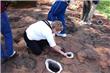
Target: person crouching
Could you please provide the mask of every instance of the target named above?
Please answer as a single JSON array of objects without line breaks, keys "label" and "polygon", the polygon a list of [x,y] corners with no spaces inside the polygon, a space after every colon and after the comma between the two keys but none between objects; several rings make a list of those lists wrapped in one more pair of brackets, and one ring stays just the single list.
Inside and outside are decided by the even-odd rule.
[{"label": "person crouching", "polygon": [[37,54],[35,55],[40,55],[45,48],[47,46],[51,47],[53,49],[57,52],[63,55],[64,56],[65,56],[67,55],[63,52],[61,47],[57,45],[56,44],[55,40],[54,39],[54,35],[53,34],[60,32],[63,28],[62,27],[62,23],[59,21],[52,21],[54,22],[47,20],[42,20],[40,21],[39,21],[31,25],[25,30],[24,35],[24,39],[28,48],[33,52],[31,53]]}]

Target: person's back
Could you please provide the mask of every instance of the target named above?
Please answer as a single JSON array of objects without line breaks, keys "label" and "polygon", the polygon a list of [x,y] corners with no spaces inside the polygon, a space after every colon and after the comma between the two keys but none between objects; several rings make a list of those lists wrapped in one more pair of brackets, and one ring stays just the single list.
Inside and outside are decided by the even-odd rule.
[{"label": "person's back", "polygon": [[[44,34],[48,34],[50,31],[52,34],[52,30],[42,21],[39,21],[31,25],[26,29],[27,37],[31,40],[35,40],[46,39],[46,36],[45,38]],[[50,20],[49,22],[51,23]]]}]

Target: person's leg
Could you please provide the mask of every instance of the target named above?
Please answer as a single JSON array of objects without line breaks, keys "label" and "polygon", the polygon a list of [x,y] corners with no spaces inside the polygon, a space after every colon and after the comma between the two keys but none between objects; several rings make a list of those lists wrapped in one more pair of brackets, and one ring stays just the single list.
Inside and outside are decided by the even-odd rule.
[{"label": "person's leg", "polygon": [[36,43],[40,43],[39,44],[43,51],[45,48],[49,48],[50,47],[48,41],[46,40],[41,40],[38,42]]},{"label": "person's leg", "polygon": [[64,14],[60,14],[59,16],[58,14],[58,20],[60,20],[61,21],[63,26],[63,31],[62,29],[61,34],[67,33],[66,32],[67,27],[65,22],[65,18]]},{"label": "person's leg", "polygon": [[85,20],[84,19],[86,12],[86,1],[83,1],[83,10],[81,20]]},{"label": "person's leg", "polygon": [[57,15],[58,14],[58,10],[57,10],[60,4],[60,2],[56,1],[52,6],[48,14],[48,15],[47,19],[51,21],[57,20],[56,14]]},{"label": "person's leg", "polygon": [[35,42],[33,42],[29,45],[28,46],[30,50],[31,48],[32,53],[34,53],[36,55],[40,55],[42,52],[43,51],[40,45]]},{"label": "person's leg", "polygon": [[37,55],[40,55],[42,52],[43,51],[41,46],[39,45],[40,44],[35,41],[29,40],[26,34],[26,32],[24,32],[24,39],[26,43],[27,47],[27,49],[31,50],[32,52],[33,53]]},{"label": "person's leg", "polygon": [[66,33],[66,29],[67,27],[65,21],[65,15],[66,9],[68,5],[66,2],[61,2],[60,7],[59,6],[60,11],[58,15],[57,16],[58,20],[60,20],[61,21],[63,26],[63,30],[61,31],[61,35],[62,34]]},{"label": "person's leg", "polygon": [[48,17],[48,19],[52,21],[59,20],[62,22],[63,27],[63,31],[60,32],[62,33],[58,33],[57,36],[67,37],[66,36],[66,27],[67,27],[65,23],[65,12],[68,5],[66,2],[62,1],[56,1],[49,12]]},{"label": "person's leg", "polygon": [[51,13],[49,11],[47,19],[51,21],[57,20],[57,17]]},{"label": "person's leg", "polygon": [[68,5],[66,2],[62,1],[56,1],[52,6],[48,14],[48,20],[52,21],[57,20],[58,20],[58,15],[63,13],[64,14]]},{"label": "person's leg", "polygon": [[87,19],[88,17],[89,11],[90,13],[91,6],[91,2],[89,1],[84,1],[84,7],[83,11],[84,9],[83,15],[84,13],[83,17],[83,21],[85,22],[89,19]]},{"label": "person's leg", "polygon": [[10,25],[7,14],[5,13],[7,12],[2,12],[1,15],[1,33],[3,34],[5,42],[5,48],[3,49],[2,47],[1,52],[1,54],[2,58],[6,58],[10,57],[13,53],[14,52],[13,47],[13,43],[12,34],[11,30]]},{"label": "person's leg", "polygon": [[91,9],[88,16],[88,23],[91,23],[92,19],[93,16],[96,8],[99,2],[99,0],[95,0],[97,1],[92,1],[91,8]]},{"label": "person's leg", "polygon": [[93,16],[97,5],[93,4],[92,3],[91,9],[88,16],[88,23],[91,24],[92,18]]}]

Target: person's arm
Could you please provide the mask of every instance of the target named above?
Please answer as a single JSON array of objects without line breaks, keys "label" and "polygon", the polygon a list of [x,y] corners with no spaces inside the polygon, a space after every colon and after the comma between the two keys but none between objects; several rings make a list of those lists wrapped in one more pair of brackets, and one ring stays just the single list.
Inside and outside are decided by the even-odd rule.
[{"label": "person's arm", "polygon": [[66,54],[60,49],[64,49],[62,48],[57,45],[56,44],[56,43],[52,34],[52,32],[48,31],[49,32],[44,31],[45,33],[44,34],[50,46],[51,48],[52,46],[52,49],[61,54],[64,56],[66,56]]},{"label": "person's arm", "polygon": [[57,45],[51,48],[55,49],[54,50],[66,57],[67,55],[63,52],[61,47]]}]

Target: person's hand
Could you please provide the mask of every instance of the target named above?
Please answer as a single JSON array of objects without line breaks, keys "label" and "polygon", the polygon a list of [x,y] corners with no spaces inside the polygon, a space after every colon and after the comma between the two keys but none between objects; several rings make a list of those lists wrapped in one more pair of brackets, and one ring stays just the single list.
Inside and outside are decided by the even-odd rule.
[{"label": "person's hand", "polygon": [[62,51],[65,53],[66,52],[64,48],[61,48],[61,52]]},{"label": "person's hand", "polygon": [[59,46],[57,45],[53,47],[53,49],[61,54],[66,57],[68,56],[66,54],[63,50],[62,52],[62,48]]}]

